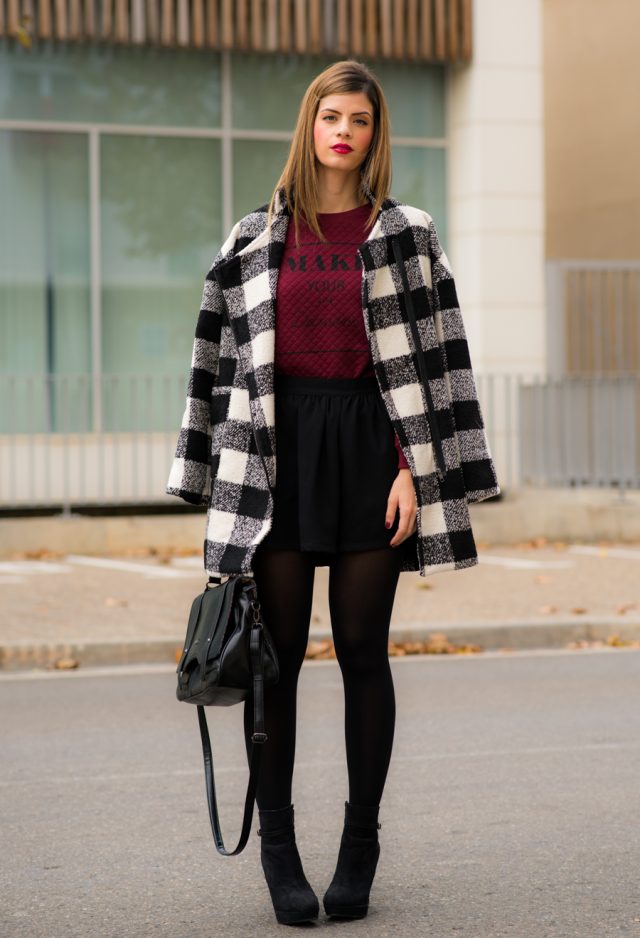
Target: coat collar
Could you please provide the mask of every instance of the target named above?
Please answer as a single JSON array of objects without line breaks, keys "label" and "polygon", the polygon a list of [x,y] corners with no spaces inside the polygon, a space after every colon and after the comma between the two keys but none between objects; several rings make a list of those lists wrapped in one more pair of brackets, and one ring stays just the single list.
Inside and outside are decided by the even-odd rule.
[{"label": "coat collar", "polygon": [[[266,225],[266,205],[260,209],[264,214],[265,227],[230,258],[218,263],[210,274],[219,282],[249,392],[249,404],[255,431],[259,436],[270,486],[275,486],[275,411],[274,378],[276,304],[279,269],[285,246],[287,231],[291,217],[283,186],[276,191],[271,226]],[[391,235],[397,235],[407,225],[407,218],[396,208],[402,203],[389,196],[383,202],[369,234],[357,250],[365,271],[382,267],[392,260]],[[363,184],[363,190],[373,205],[375,198],[369,187]]]}]

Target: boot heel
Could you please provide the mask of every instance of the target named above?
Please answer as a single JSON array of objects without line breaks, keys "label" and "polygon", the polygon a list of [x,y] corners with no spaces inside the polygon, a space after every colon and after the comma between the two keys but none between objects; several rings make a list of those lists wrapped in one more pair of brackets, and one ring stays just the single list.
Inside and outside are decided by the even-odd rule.
[{"label": "boot heel", "polygon": [[277,921],[281,924],[297,924],[314,921],[319,916],[319,902],[304,873],[296,842],[293,815],[293,804],[283,809],[259,811],[261,846],[261,862]]},{"label": "boot heel", "polygon": [[365,917],[368,913],[370,892],[376,870],[380,852],[378,837],[378,807],[355,806],[345,801],[345,819],[336,868],[332,881],[323,898],[323,903],[326,914],[331,917],[354,919]]}]

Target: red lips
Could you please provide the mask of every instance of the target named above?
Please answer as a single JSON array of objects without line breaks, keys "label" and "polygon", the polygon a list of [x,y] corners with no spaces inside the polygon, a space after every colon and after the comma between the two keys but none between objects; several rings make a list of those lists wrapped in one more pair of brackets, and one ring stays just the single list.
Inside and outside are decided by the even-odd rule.
[{"label": "red lips", "polygon": [[353,150],[350,146],[342,144],[343,145],[339,144],[332,147],[330,148],[338,152],[350,152]]}]

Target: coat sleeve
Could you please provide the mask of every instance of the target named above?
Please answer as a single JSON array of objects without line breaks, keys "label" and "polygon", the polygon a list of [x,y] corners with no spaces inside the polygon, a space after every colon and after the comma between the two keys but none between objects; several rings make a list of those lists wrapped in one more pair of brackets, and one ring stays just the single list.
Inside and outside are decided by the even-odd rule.
[{"label": "coat sleeve", "polygon": [[186,403],[165,492],[179,497],[190,504],[207,505],[210,497],[211,480],[211,448],[212,438],[211,415],[212,389],[217,381],[223,316],[223,300],[221,290],[213,272],[218,263],[232,256],[239,228],[237,223],[213,260],[205,278],[193,345],[186,395]]},{"label": "coat sleeve", "polygon": [[435,327],[444,356],[445,368],[445,380],[451,405],[463,476],[467,502],[480,501],[500,493],[495,466],[489,447],[472,367],[464,323],[459,306],[454,278],[448,258],[440,243],[433,219],[427,216],[429,231],[429,252],[430,268],[429,272]]}]

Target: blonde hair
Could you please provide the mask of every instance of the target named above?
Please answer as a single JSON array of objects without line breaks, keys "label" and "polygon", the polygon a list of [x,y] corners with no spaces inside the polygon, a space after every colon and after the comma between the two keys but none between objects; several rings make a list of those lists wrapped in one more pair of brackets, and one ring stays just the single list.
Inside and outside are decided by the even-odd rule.
[{"label": "blonde hair", "polygon": [[375,200],[366,224],[373,223],[383,202],[389,196],[391,180],[390,124],[387,103],[379,81],[367,66],[352,58],[331,64],[313,79],[303,96],[287,160],[269,202],[267,224],[270,226],[278,189],[283,188],[286,201],[293,218],[297,244],[299,219],[302,215],[311,229],[323,241],[327,240],[321,232],[317,219],[318,203],[318,181],[313,130],[320,100],[331,94],[362,92],[368,97],[373,109],[374,132],[367,156],[360,167],[362,193],[368,188]]}]

